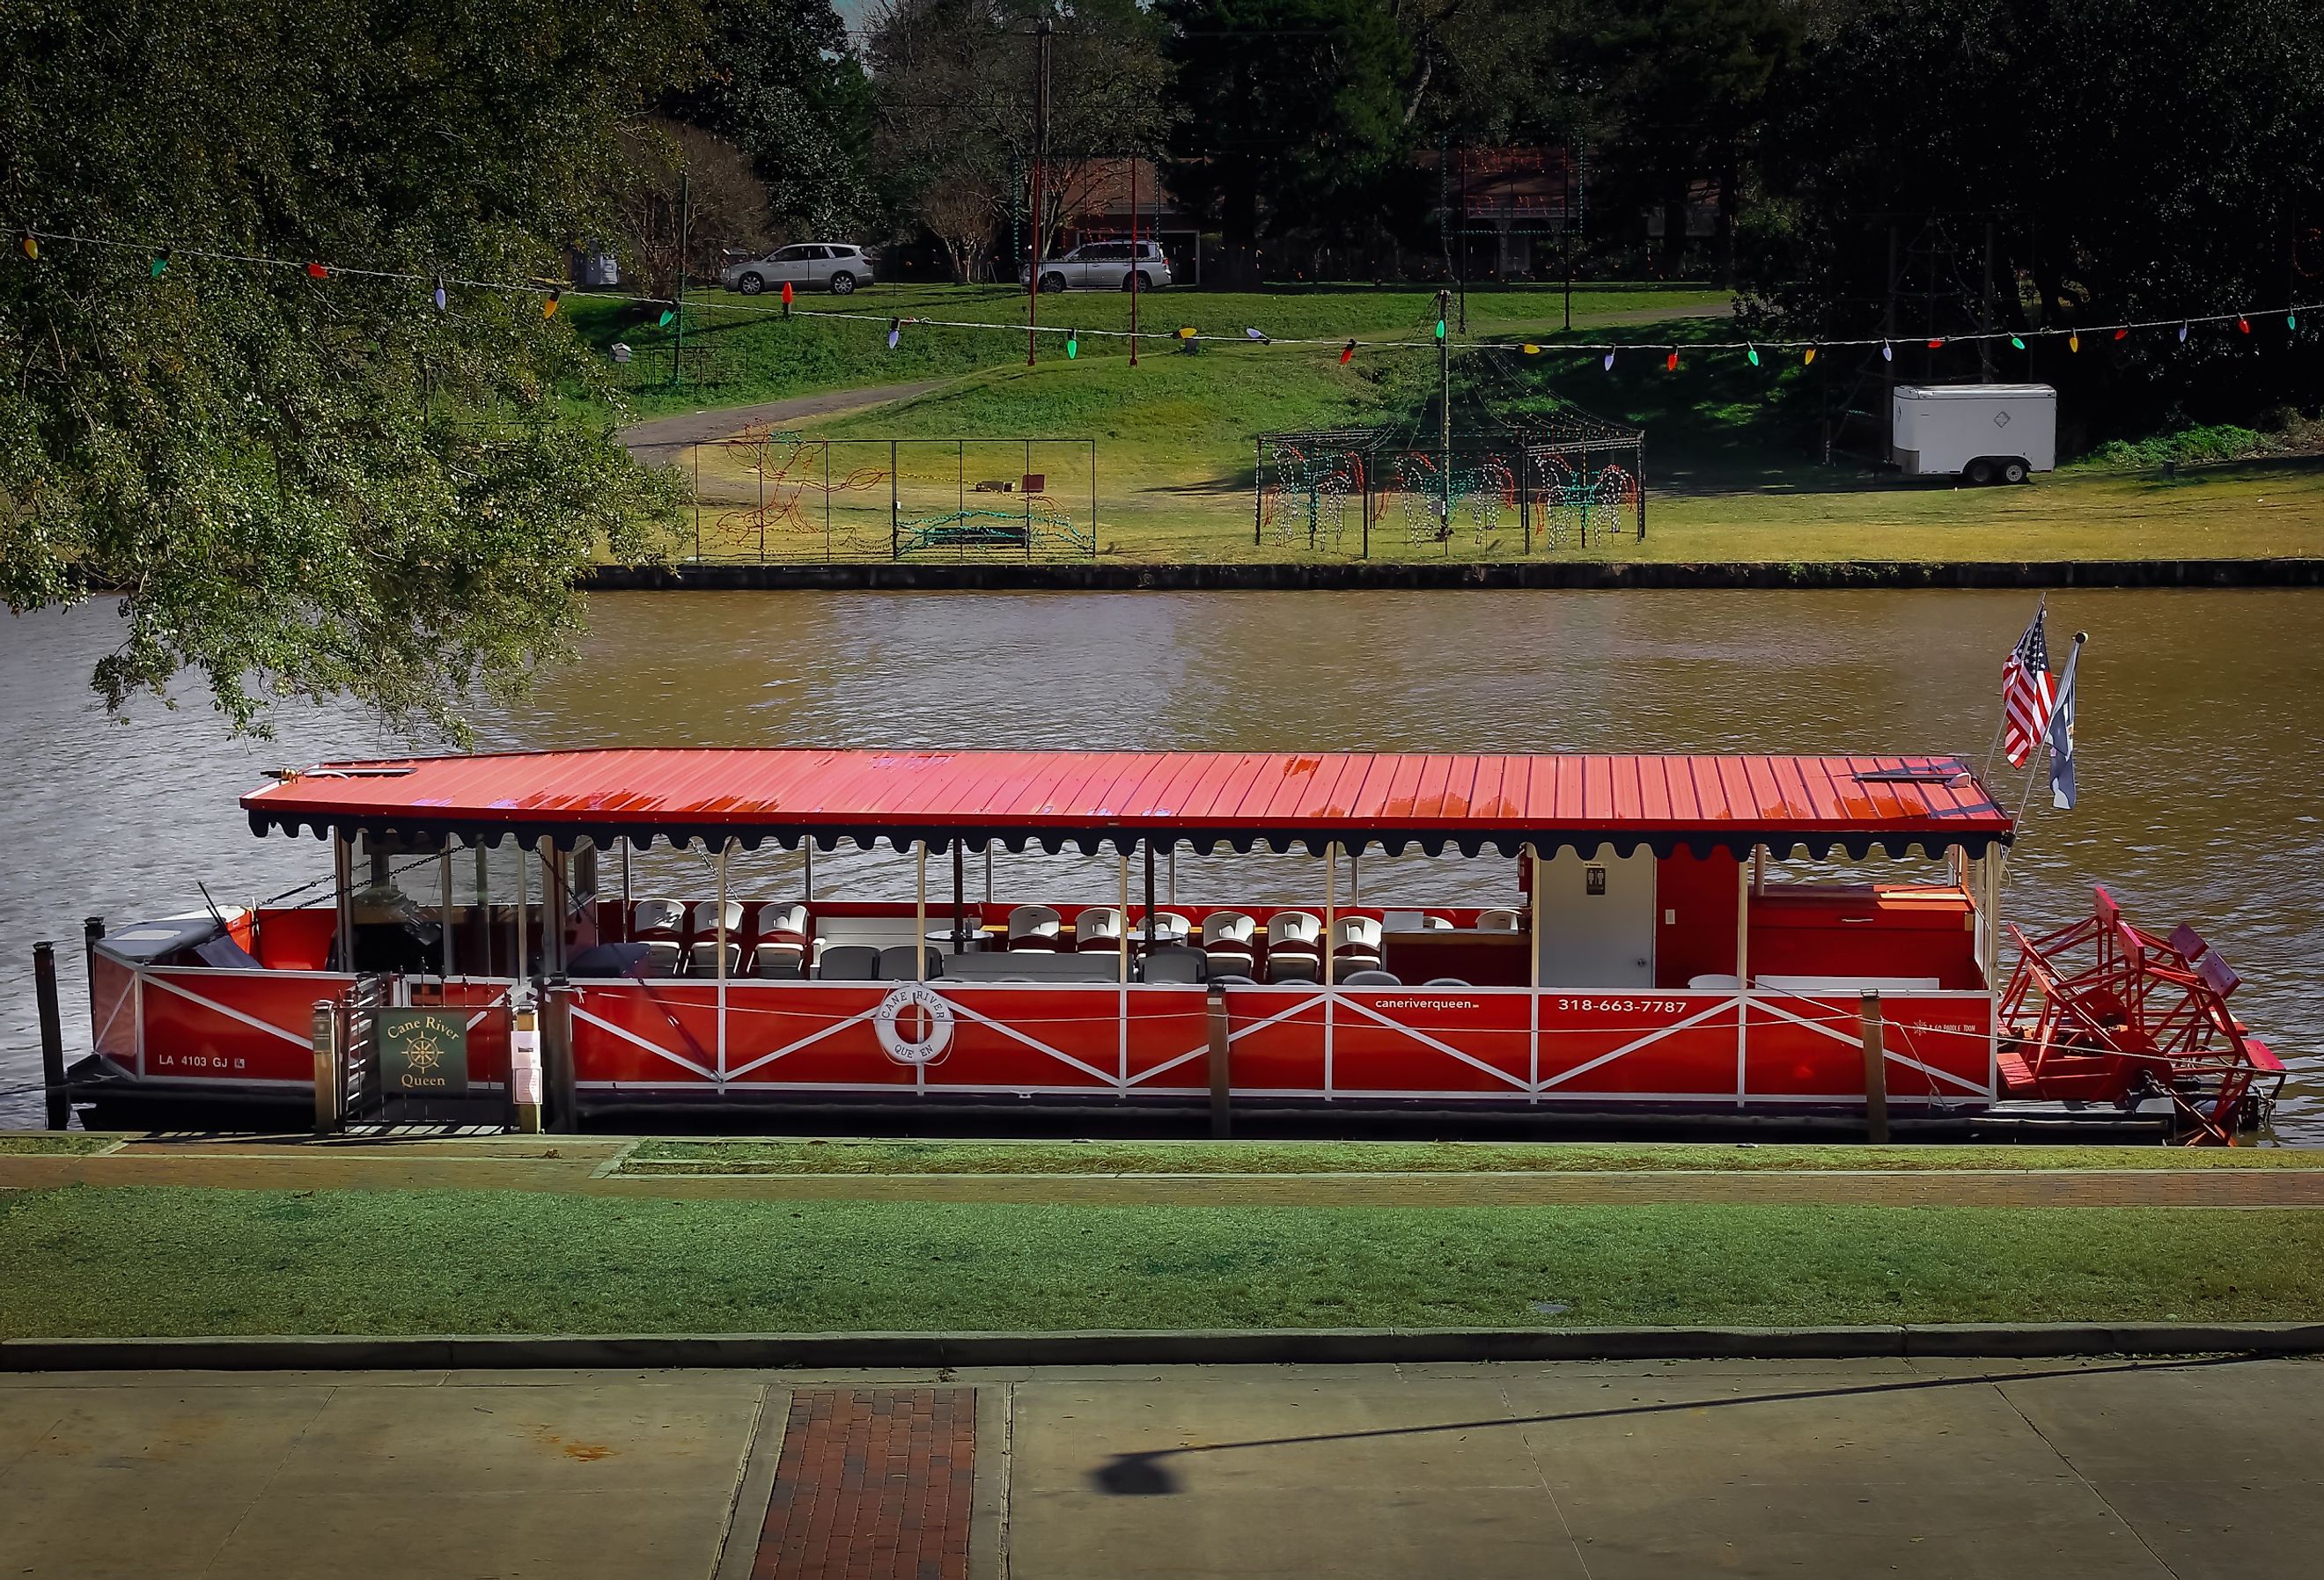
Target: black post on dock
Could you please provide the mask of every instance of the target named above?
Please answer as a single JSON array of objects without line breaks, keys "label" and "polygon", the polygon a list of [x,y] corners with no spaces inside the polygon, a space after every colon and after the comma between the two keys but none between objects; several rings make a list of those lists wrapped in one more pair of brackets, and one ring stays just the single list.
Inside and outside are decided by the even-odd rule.
[{"label": "black post on dock", "polygon": [[37,1010],[41,1042],[47,1127],[55,1132],[69,1128],[70,1104],[67,1087],[53,942],[44,940],[36,942],[33,954]]},{"label": "black post on dock", "polygon": [[549,1130],[556,1133],[576,1133],[580,1129],[571,1026],[573,989],[568,980],[560,975],[549,979],[540,998],[539,1026]]}]

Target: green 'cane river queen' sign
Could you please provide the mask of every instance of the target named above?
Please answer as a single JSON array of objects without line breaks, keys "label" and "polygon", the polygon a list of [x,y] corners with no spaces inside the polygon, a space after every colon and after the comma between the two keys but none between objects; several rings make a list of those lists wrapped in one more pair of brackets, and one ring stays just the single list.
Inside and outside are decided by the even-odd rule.
[{"label": "green 'cane river queen' sign", "polygon": [[439,1010],[399,1009],[379,1011],[379,1036],[384,1090],[388,1095],[418,1097],[465,1095],[467,1088],[467,1030],[464,1017]]}]

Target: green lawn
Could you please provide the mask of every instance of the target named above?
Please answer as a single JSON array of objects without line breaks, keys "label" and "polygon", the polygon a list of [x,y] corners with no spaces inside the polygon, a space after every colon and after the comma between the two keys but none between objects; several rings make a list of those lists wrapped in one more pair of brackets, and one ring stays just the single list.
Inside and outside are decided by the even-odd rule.
[{"label": "green lawn", "polygon": [[20,1132],[0,1133],[0,1155],[14,1154],[84,1155],[102,1150],[115,1143],[119,1138],[110,1134],[92,1134],[85,1132]]},{"label": "green lawn", "polygon": [[[819,293],[800,298],[788,320],[773,300],[709,291],[692,300],[686,316],[687,374],[678,386],[669,382],[676,332],[658,327],[661,303],[641,306],[598,298],[575,300],[567,310],[577,335],[602,352],[619,341],[632,346],[634,359],[617,374],[632,410],[647,416],[819,393],[956,376],[980,369],[1023,365],[1026,338],[992,329],[907,324],[893,352],[885,344],[890,318],[1005,325],[1023,323],[1025,295],[1001,287],[906,284],[875,287],[844,299]],[[1328,285],[1256,292],[1164,291],[1140,298],[1141,364],[1175,353],[1168,336],[1182,325],[1235,337],[1254,327],[1274,337],[1427,337],[1434,318],[1434,292],[1419,289]],[[1728,293],[1700,286],[1609,283],[1576,289],[1573,302],[1578,324],[1624,323],[1641,316],[1723,303]],[[1562,323],[1564,299],[1556,288],[1525,286],[1471,294],[1471,334],[1545,335]],[[1129,328],[1129,301],[1118,292],[1075,292],[1042,298],[1043,323],[1096,331]],[[1079,361],[1067,364],[1061,338],[1043,337],[1042,360],[1080,369],[1128,359],[1128,342],[1093,337],[1081,342]]]},{"label": "green lawn", "polygon": [[[1609,373],[1595,354],[1563,353],[1544,330],[1536,356],[1511,346],[1456,358],[1456,426],[1484,405],[1506,415],[1577,408],[1646,430],[1648,534],[1588,550],[1526,540],[1511,511],[1484,524],[1463,512],[1451,542],[1414,541],[1399,495],[1386,494],[1369,536],[1370,559],[1484,561],[1537,556],[1663,561],[2034,560],[2273,557],[2324,555],[2324,462],[2311,457],[2185,469],[2179,477],[2077,465],[2017,487],[1968,488],[1812,464],[1822,381],[1846,375],[1769,355],[1755,369],[1740,353],[1691,349],[1735,332],[1725,320],[1692,319],[1588,332],[1687,346],[1675,373],[1658,351],[1621,355]],[[768,558],[885,558],[890,548],[890,439],[931,441],[894,451],[894,509],[907,524],[969,506],[1006,511],[1011,501],[976,494],[974,483],[1040,471],[1055,501],[1084,532],[1093,514],[1090,451],[1068,443],[952,446],[959,439],[1094,439],[1096,544],[1102,559],[1149,563],[1352,559],[1363,549],[1360,510],[1346,505],[1338,541],[1310,550],[1304,508],[1285,513],[1292,538],[1269,529],[1254,542],[1253,436],[1267,431],[1381,425],[1427,438],[1436,365],[1430,351],[1368,352],[1342,367],[1335,348],[1232,344],[1147,356],[1135,369],[1118,353],[963,370],[900,363],[864,383],[949,376],[944,386],[901,403],[798,423],[801,432],[835,440],[827,514],[819,451],[707,445],[681,457],[701,480],[704,556],[754,558],[761,551],[756,508],[763,496],[779,507],[764,541]],[[1478,311],[1472,334],[1499,335]]]},{"label": "green lawn", "polygon": [[796,1175],[981,1174],[1003,1175],[1402,1173],[1634,1171],[1848,1171],[2267,1169],[2324,1169],[2324,1149],[2027,1146],[1932,1146],[1380,1141],[961,1141],[875,1139],[825,1141],[689,1140],[656,1138],[640,1143],[623,1162],[622,1172],[646,1174],[751,1173]]},{"label": "green lawn", "polygon": [[0,1195],[0,1335],[1284,1328],[1348,1326],[1858,1324],[1903,1321],[2311,1319],[2324,1315],[2324,1215],[2298,1211],[1716,1207],[1219,1209],[651,1201],[482,1192],[337,1193],[73,1187]]}]

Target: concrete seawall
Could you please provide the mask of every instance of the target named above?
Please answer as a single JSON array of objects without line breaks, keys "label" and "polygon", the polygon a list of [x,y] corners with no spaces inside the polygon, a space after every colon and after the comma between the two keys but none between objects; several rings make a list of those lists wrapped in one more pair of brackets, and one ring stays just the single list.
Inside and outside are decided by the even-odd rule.
[{"label": "concrete seawall", "polygon": [[584,580],[588,590],[735,590],[1115,591],[1445,589],[1674,589],[2324,587],[2324,558],[2094,561],[1539,562],[1449,563],[1400,562],[1135,564],[1106,561],[792,564],[718,563],[599,568]]}]

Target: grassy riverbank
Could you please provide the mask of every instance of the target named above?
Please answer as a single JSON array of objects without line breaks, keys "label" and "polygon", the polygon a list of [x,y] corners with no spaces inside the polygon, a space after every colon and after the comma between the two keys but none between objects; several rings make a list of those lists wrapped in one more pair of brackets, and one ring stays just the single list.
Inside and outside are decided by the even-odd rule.
[{"label": "grassy riverbank", "polygon": [[[633,359],[616,376],[634,412],[645,417],[840,390],[942,378],[1024,365],[1027,344],[1022,333],[907,322],[893,350],[885,344],[889,319],[929,319],[1006,327],[1023,324],[1025,295],[1001,286],[882,285],[847,298],[803,295],[787,320],[777,300],[700,292],[687,308],[684,381],[670,381],[677,335],[656,322],[661,308],[595,299],[575,301],[567,310],[584,342],[604,353],[617,341],[631,346]],[[1162,291],[1140,299],[1140,360],[1148,365],[1174,352],[1171,332],[1188,324],[1206,334],[1238,336],[1255,327],[1274,337],[1425,339],[1433,330],[1434,296],[1427,290],[1348,284],[1276,289],[1261,292]],[[1572,298],[1576,324],[1626,334],[1665,315],[1724,308],[1728,293],[1700,285],[1612,282],[1577,287]],[[1128,360],[1130,343],[1097,333],[1129,329],[1129,300],[1118,292],[1074,292],[1041,300],[1044,324],[1091,331],[1069,364],[1061,337],[1042,337],[1042,361],[1079,372]],[[1548,336],[1563,324],[1564,298],[1557,287],[1519,286],[1471,294],[1469,332],[1480,336]],[[1028,433],[1041,430],[1013,423],[993,432]]]},{"label": "grassy riverbank", "polygon": [[2324,1149],[2031,1146],[1844,1146],[1771,1144],[1366,1141],[964,1141],[887,1139],[770,1141],[650,1138],[627,1154],[621,1171],[632,1174],[915,1175],[958,1174],[1054,1176],[1121,1174],[1264,1176],[1357,1173],[1468,1173],[2058,1170],[2061,1169],[2324,1169]]},{"label": "grassy riverbank", "polygon": [[2313,1212],[1695,1206],[1512,1208],[1106,1208],[840,1202],[618,1201],[493,1192],[279,1192],[72,1187],[0,1196],[0,1335],[1252,1328],[1386,1326],[1781,1325],[1925,1321],[2311,1318],[2324,1314],[2324,1215]]},{"label": "grassy riverbank", "polygon": [[[1360,509],[1345,505],[1335,546],[1326,508],[1320,548],[1308,548],[1304,505],[1286,515],[1296,535],[1253,531],[1253,437],[1261,432],[1360,426],[1432,430],[1434,355],[1425,350],[1366,352],[1344,368],[1333,347],[1225,344],[1193,356],[1157,350],[1134,369],[1118,354],[962,370],[941,388],[884,407],[798,421],[799,432],[833,440],[827,495],[820,450],[709,446],[678,454],[706,503],[678,552],[716,558],[759,557],[761,501],[775,507],[762,545],[769,559],[887,558],[892,507],[906,526],[961,509],[1015,506],[973,487],[1035,471],[1079,531],[1095,515],[1098,553],[1110,560],[1158,563],[1353,559],[1365,546]],[[1455,406],[1464,422],[1479,400],[1499,413],[1543,415],[1571,405],[1646,430],[1649,531],[1589,550],[1591,558],[1665,561],[2086,560],[2301,557],[2324,554],[2324,461],[2282,456],[2181,470],[2079,463],[2019,487],[1972,488],[1812,464],[1824,374],[1793,359],[1753,367],[1736,352],[1689,350],[1674,374],[1657,354],[1619,356],[1612,372],[1544,331],[1538,357],[1515,349],[1463,354]],[[1483,561],[1582,552],[1525,538],[1513,513],[1482,523],[1464,510],[1450,542],[1414,541],[1399,495],[1388,492],[1370,531],[1370,559]],[[1734,332],[1725,320],[1677,319],[1598,333],[1660,337],[1686,347]],[[944,375],[929,364],[860,370],[866,384]],[[808,369],[798,376],[822,388],[840,375]],[[964,444],[977,437],[1060,442]]]}]

